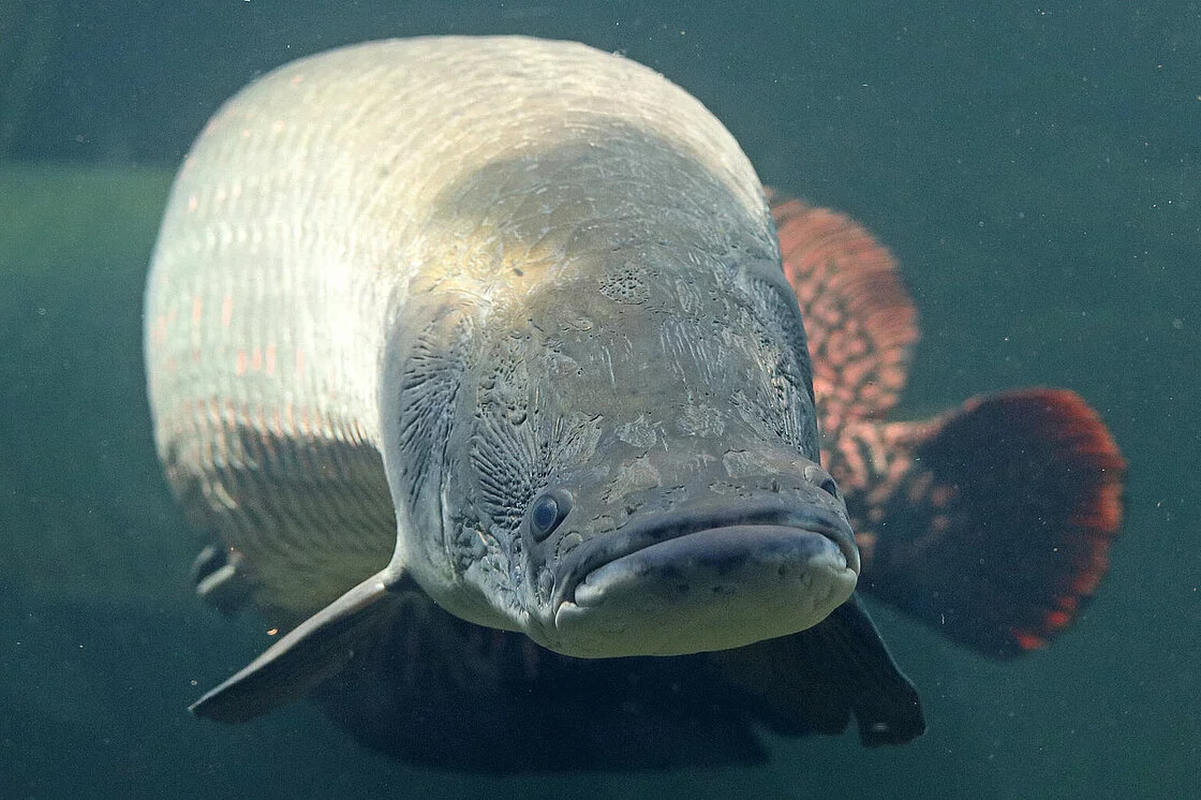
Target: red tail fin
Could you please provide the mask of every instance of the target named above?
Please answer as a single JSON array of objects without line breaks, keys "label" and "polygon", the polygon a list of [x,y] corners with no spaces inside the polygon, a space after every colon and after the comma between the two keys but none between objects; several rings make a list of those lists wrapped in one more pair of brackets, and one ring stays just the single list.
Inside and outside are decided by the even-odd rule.
[{"label": "red tail fin", "polygon": [[985,654],[1004,659],[1041,646],[1068,626],[1093,593],[1108,565],[1107,552],[1121,522],[1124,461],[1103,423],[1079,396],[1066,390],[1029,389],[972,399],[960,409],[926,423],[849,422],[831,453],[830,467],[845,492],[865,556],[862,589],[934,625],[948,637]]}]

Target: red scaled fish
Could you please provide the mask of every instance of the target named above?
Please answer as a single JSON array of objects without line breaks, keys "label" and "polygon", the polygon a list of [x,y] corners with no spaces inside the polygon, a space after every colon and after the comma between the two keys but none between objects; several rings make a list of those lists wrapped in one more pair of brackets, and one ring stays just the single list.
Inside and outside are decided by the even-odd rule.
[{"label": "red scaled fish", "polygon": [[[1068,626],[1097,588],[1122,517],[1123,458],[1099,416],[1075,393],[1060,389],[1024,389],[975,398],[930,420],[895,422],[884,419],[901,394],[918,332],[915,310],[889,253],[863,228],[841,214],[776,196],[772,202],[787,278],[797,293],[813,358],[815,396],[825,443],[822,458],[844,493],[863,558],[861,590],[930,624],[951,639],[989,657],[1008,658],[1042,646]],[[471,626],[430,606],[412,606],[393,628],[401,646],[387,640],[317,694],[324,706],[365,744],[408,760],[450,768],[492,771],[666,767],[760,762],[768,757],[756,727],[787,735],[843,732],[853,719],[889,718],[894,710],[858,706],[871,701],[853,693],[866,676],[831,681],[829,649],[842,631],[824,622],[809,631],[732,650],[671,658],[573,659],[537,647],[524,636]]]}]

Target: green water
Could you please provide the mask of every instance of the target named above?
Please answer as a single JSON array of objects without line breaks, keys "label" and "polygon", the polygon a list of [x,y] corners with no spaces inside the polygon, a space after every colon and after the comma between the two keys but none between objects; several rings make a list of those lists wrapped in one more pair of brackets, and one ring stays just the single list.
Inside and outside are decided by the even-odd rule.
[{"label": "green water", "polygon": [[[951,3],[607,4],[496,3],[354,4],[235,2],[90,4],[0,1],[0,352],[0,797],[400,796],[767,797],[1185,797],[1201,795],[1201,548],[1197,541],[1201,452],[1201,204],[1201,10],[1196,3],[997,4],[978,14]],[[765,767],[692,772],[489,778],[413,769],[360,750],[313,709],[300,707],[236,728],[192,720],[185,704],[254,655],[253,619],[226,623],[191,599],[186,570],[198,544],[171,503],[153,456],[139,351],[141,283],[171,173],[215,105],[259,72],[295,57],[344,43],[388,36],[512,32],[581,40],[652,65],[702,99],[738,137],[765,182],[856,215],[896,252],[920,311],[923,331],[904,411],[922,415],[983,391],[1035,384],[1073,387],[1101,411],[1131,464],[1126,521],[1106,582],[1080,622],[1049,650],[1007,665],[982,661],[884,608],[873,610],[895,654],[923,693],[930,730],[906,748],[865,752],[853,738],[772,741],[773,761]]]}]

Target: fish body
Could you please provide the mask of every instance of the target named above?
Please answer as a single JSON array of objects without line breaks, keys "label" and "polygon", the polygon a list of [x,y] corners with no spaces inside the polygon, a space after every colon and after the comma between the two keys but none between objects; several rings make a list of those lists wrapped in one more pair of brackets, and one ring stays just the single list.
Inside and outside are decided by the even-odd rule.
[{"label": "fish body", "polygon": [[[850,220],[764,193],[750,163],[725,128],[690,95],[643,66],[577,44],[512,37],[434,37],[363,44],[300,60],[266,75],[229,101],[208,125],[180,169],[156,248],[146,290],[146,361],[158,454],[190,520],[214,539],[195,566],[200,595],[226,611],[251,604],[285,634],[258,658],[192,706],[196,714],[236,722],[310,694],[366,743],[421,762],[487,770],[670,765],[762,760],[754,724],[785,733],[841,733],[854,717],[865,745],[907,742],[925,729],[917,692],[896,666],[853,591],[862,571],[866,589],[925,619],[948,612],[941,588],[959,585],[949,636],[1001,656],[1059,632],[1104,569],[1097,543],[1115,531],[1121,460],[1092,411],[1062,395],[973,406],[926,423],[888,423],[917,334],[912,307],[884,250]],[[981,628],[973,615],[1013,586],[939,571],[944,555],[970,564],[983,546],[971,503],[983,499],[1025,527],[1045,509],[1064,507],[1047,539],[1080,557],[1038,573],[1030,603],[1005,595],[996,619]],[[1020,481],[978,493],[960,455],[943,465],[924,447],[980,444],[969,433],[979,407],[1015,411],[1015,437],[996,449],[1000,464],[1038,438],[1055,470],[1085,476],[1032,511]],[[583,714],[593,723],[592,747],[558,747]]]},{"label": "fish body", "polygon": [[[148,278],[146,354],[156,439],[168,476],[193,517],[220,536],[228,566],[204,576],[249,586],[254,603],[290,632],[266,656],[196,706],[214,716],[248,717],[322,681],[354,651],[340,629],[359,626],[391,597],[416,589],[467,623],[524,633],[542,646],[571,657],[677,655],[735,648],[812,628],[849,600],[860,562],[842,498],[819,457],[810,365],[801,316],[782,272],[770,214],[754,170],[724,127],[690,96],[644,66],[579,45],[510,37],[470,39],[452,37],[371,43],[304,59],[263,78],[226,103],[190,151],[173,189]],[[872,628],[868,643],[886,656]]]}]

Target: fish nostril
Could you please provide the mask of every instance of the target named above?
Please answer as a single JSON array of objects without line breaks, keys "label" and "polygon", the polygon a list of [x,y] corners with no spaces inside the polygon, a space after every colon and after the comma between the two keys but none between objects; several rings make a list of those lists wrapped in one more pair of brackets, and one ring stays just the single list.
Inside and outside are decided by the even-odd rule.
[{"label": "fish nostril", "polygon": [[804,476],[806,480],[835,499],[839,499],[839,492],[837,484],[831,475],[819,466],[815,464],[810,464],[804,468]]}]

